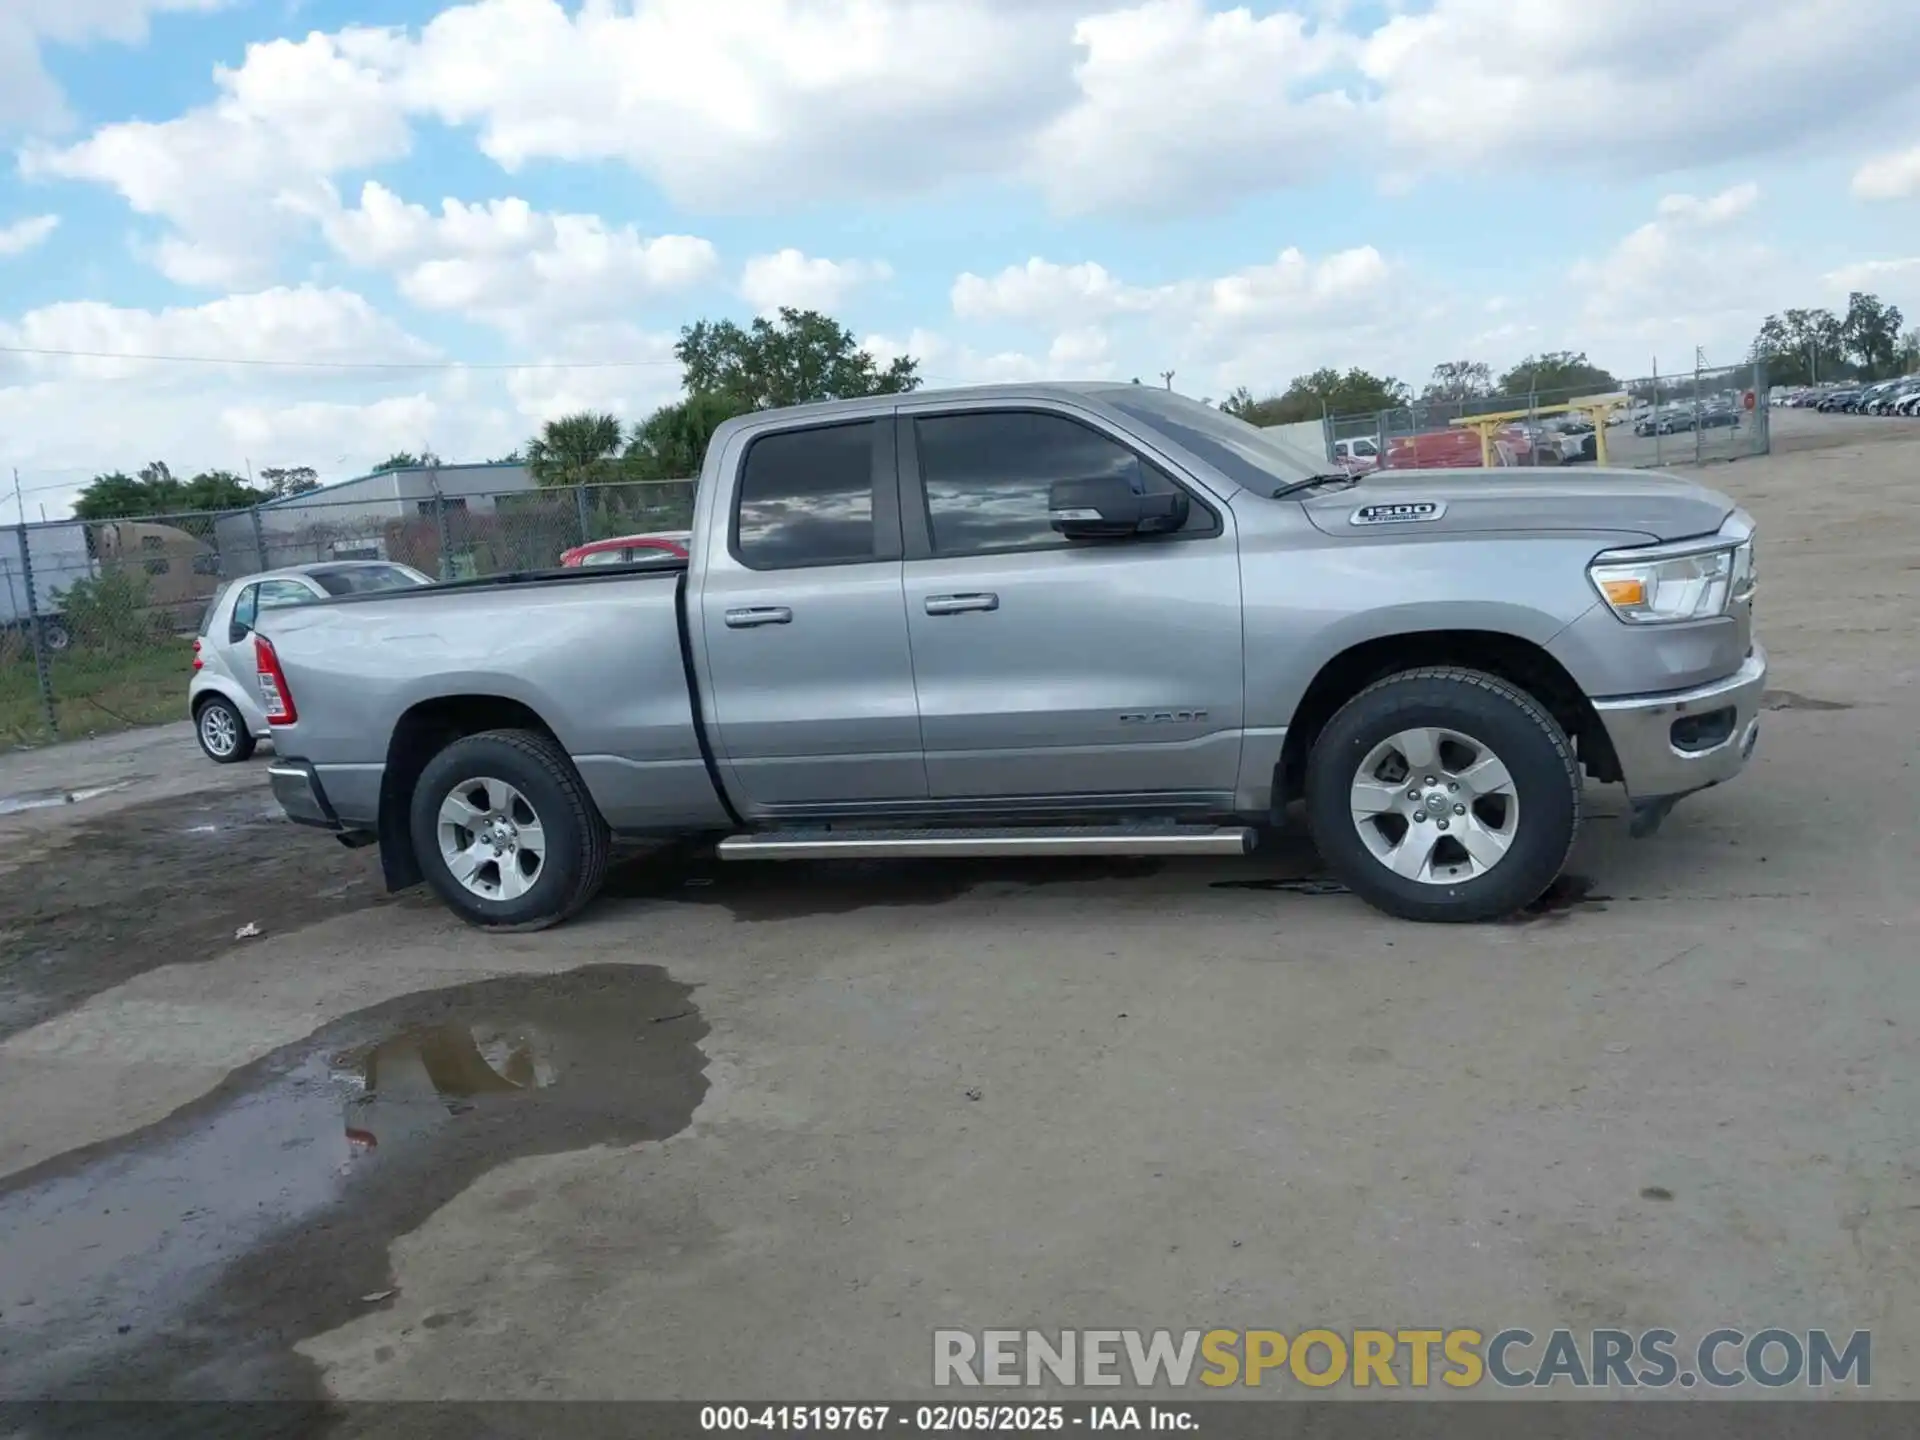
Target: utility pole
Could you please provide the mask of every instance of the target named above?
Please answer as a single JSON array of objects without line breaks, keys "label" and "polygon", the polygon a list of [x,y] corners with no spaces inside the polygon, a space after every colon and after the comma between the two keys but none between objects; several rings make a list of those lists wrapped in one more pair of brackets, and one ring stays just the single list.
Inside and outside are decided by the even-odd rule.
[{"label": "utility pole", "polygon": [[1172,380],[1176,372],[1171,370],[1160,373],[1167,390],[1171,391],[1172,387]]}]

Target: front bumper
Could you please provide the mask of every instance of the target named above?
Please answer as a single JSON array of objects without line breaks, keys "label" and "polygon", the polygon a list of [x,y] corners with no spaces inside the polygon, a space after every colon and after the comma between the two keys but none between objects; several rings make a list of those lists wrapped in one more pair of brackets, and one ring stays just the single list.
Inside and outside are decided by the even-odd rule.
[{"label": "front bumper", "polygon": [[1686,691],[1596,701],[1594,707],[1612,743],[1629,796],[1638,805],[1671,800],[1732,778],[1744,768],[1756,745],[1759,715],[1767,677],[1767,655],[1757,643],[1739,669],[1729,676]]},{"label": "front bumper", "polygon": [[275,760],[268,768],[269,783],[275,798],[289,819],[297,823],[339,832],[345,827],[329,803],[313,767],[303,760]]}]

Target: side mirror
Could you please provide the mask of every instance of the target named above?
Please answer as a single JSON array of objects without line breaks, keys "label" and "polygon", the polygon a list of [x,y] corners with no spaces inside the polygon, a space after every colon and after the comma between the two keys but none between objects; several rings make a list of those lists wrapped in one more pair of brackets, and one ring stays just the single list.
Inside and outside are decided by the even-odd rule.
[{"label": "side mirror", "polygon": [[1147,494],[1135,489],[1132,481],[1121,474],[1053,482],[1049,494],[1050,528],[1072,540],[1112,539],[1178,530],[1186,523],[1189,511],[1188,497],[1181,491]]}]

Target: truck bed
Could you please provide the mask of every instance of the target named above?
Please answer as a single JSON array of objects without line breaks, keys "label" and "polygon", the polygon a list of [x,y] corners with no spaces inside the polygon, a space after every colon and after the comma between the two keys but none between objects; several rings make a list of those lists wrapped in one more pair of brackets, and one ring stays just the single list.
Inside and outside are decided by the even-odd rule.
[{"label": "truck bed", "polygon": [[482,698],[499,702],[504,715],[518,707],[554,734],[580,771],[610,825],[619,831],[680,830],[729,823],[701,750],[683,641],[684,567],[647,566],[524,573],[360,595],[262,615],[260,629],[273,645],[295,700],[297,723],[276,730],[276,750],[312,763],[342,818],[369,825],[377,819],[380,781],[390,742],[442,705]]}]

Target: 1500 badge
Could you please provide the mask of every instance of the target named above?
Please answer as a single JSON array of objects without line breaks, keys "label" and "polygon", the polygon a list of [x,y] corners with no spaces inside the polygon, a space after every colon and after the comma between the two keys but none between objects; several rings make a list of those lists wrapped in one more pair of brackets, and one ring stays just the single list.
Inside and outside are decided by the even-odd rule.
[{"label": "1500 badge", "polygon": [[1357,508],[1350,517],[1350,524],[1356,526],[1434,521],[1444,514],[1446,507],[1444,502],[1421,501],[1373,504]]}]

